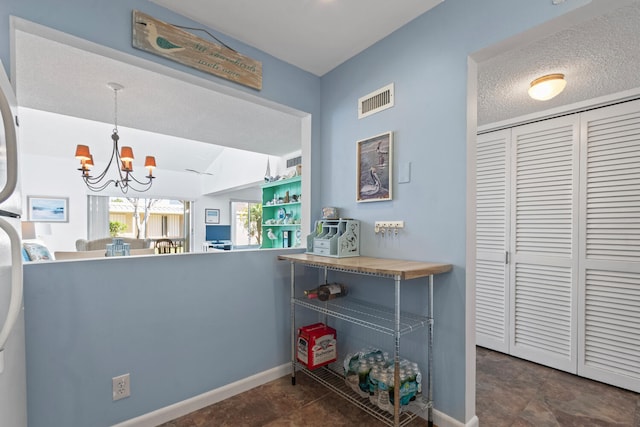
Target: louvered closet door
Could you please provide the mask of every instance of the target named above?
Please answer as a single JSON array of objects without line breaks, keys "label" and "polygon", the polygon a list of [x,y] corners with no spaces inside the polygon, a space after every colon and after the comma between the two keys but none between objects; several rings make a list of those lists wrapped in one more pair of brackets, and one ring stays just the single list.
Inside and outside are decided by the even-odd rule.
[{"label": "louvered closet door", "polygon": [[576,215],[578,204],[578,116],[574,115],[513,128],[512,133],[511,221],[510,302],[511,330],[510,335],[510,354],[566,371],[576,372],[576,348],[577,340],[576,327],[577,307],[575,303],[577,280],[577,237],[578,223]]},{"label": "louvered closet door", "polygon": [[581,125],[581,208],[584,213],[580,222],[581,234],[580,257],[580,316],[579,342],[580,354],[578,366],[580,375],[640,392],[640,102],[636,101],[583,113]]},{"label": "louvered closet door", "polygon": [[509,145],[511,130],[505,130],[477,136],[476,174],[476,343],[481,346],[508,353],[509,344],[508,335],[508,303],[509,299],[508,270],[505,260],[508,242],[509,192]]}]

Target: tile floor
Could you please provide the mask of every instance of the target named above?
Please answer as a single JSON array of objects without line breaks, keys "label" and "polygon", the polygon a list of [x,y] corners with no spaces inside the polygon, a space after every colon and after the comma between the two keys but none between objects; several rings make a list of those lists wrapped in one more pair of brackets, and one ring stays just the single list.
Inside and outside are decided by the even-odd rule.
[{"label": "tile floor", "polygon": [[[481,427],[593,427],[640,427],[640,395],[632,392],[609,386],[479,347],[477,353],[477,398],[476,413],[480,420]],[[267,426],[271,427],[356,426],[375,427],[385,425],[336,396],[301,373],[297,377],[297,385],[292,387],[288,376],[276,380],[162,425],[161,427],[180,427]],[[426,421],[418,419],[411,422],[410,427],[427,426]]]},{"label": "tile floor", "polygon": [[[303,373],[296,373],[296,386],[292,386],[290,377],[286,376],[164,424],[160,427],[264,427],[320,427],[359,426],[376,427],[386,425],[362,411],[317,383]],[[427,426],[427,422],[421,419],[416,419],[408,425],[412,427]]]},{"label": "tile floor", "polygon": [[597,427],[612,426],[621,427],[640,427],[640,394],[610,386],[482,348],[477,348],[476,399],[476,413],[482,426],[500,427],[504,426],[521,427]]}]

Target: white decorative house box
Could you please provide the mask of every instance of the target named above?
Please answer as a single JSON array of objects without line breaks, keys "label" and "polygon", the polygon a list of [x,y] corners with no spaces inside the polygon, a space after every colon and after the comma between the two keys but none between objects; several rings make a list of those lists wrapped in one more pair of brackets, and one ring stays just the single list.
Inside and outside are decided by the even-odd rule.
[{"label": "white decorative house box", "polygon": [[359,256],[359,247],[360,221],[351,219],[340,219],[330,220],[328,219],[316,221],[313,233],[307,236],[307,253],[318,255],[334,257],[352,257]]}]

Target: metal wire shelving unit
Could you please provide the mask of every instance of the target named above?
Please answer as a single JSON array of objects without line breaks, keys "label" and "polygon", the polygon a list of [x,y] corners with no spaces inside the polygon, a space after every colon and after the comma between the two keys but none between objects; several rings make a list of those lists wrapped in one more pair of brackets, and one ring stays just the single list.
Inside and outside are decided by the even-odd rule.
[{"label": "metal wire shelving unit", "polygon": [[[308,254],[295,254],[293,255],[280,255],[277,259],[289,261],[291,270],[291,342],[292,384],[295,385],[296,370],[302,370],[313,379],[366,412],[388,425],[397,427],[406,425],[414,419],[423,411],[427,410],[429,426],[433,427],[432,366],[433,324],[433,275],[451,271],[451,264],[427,263],[366,257],[334,258]],[[398,386],[394,390],[394,400],[393,413],[382,409],[370,402],[369,398],[361,396],[348,386],[343,375],[335,364],[312,370],[297,362],[296,353],[296,336],[295,309],[296,305],[394,337],[394,383],[400,384],[399,369],[400,338],[404,335],[426,328],[428,347],[427,374],[423,389],[426,393],[419,396],[416,401],[401,407]],[[325,282],[327,277],[327,270],[392,279],[395,287],[395,295],[393,309],[387,307],[348,297],[323,302],[295,297],[295,268],[296,264],[324,270]],[[429,304],[426,316],[400,311],[400,287],[402,280],[428,277]]]},{"label": "metal wire shelving unit", "polygon": [[[349,297],[322,302],[317,300],[312,300],[300,298],[293,299],[295,304],[327,315],[335,318],[340,319],[371,329],[375,331],[393,336],[395,333],[395,311],[386,307]],[[429,317],[422,316],[400,311],[400,328],[399,332],[400,336],[410,333],[427,326],[429,322]]]}]

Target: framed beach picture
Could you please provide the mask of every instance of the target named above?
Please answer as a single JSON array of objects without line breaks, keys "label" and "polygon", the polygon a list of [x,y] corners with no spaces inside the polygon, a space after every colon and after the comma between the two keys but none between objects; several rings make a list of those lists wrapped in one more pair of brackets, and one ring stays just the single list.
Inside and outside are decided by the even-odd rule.
[{"label": "framed beach picture", "polygon": [[368,202],[392,200],[392,169],[393,135],[391,131],[362,140],[357,141],[357,202]]},{"label": "framed beach picture", "polygon": [[69,222],[68,208],[69,210],[68,203],[69,199],[65,197],[35,196],[27,196],[28,217],[29,221],[44,222]]},{"label": "framed beach picture", "polygon": [[219,224],[220,222],[220,210],[218,209],[205,209],[205,223],[208,224]]}]

